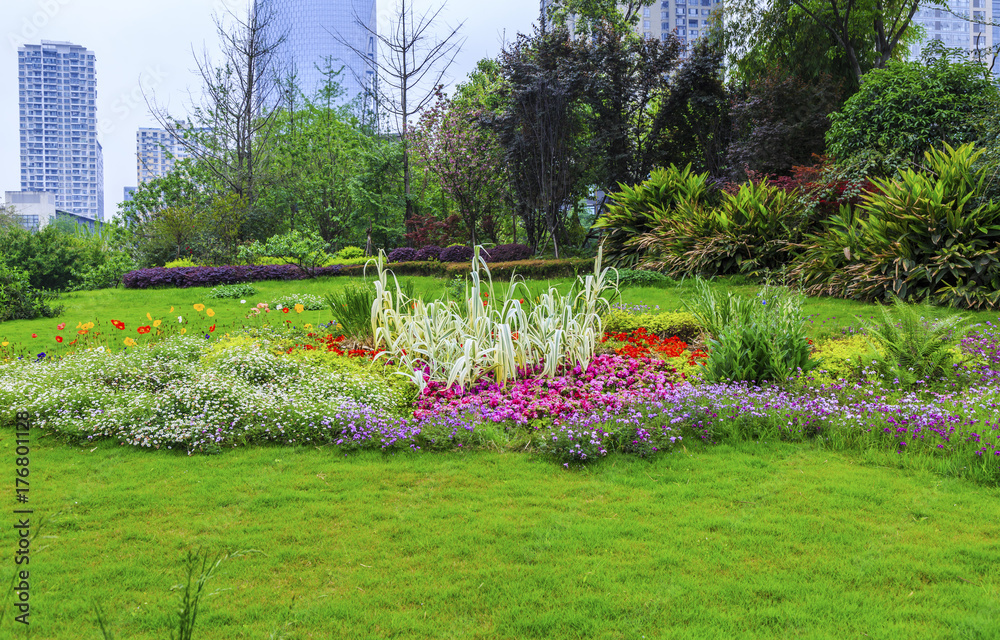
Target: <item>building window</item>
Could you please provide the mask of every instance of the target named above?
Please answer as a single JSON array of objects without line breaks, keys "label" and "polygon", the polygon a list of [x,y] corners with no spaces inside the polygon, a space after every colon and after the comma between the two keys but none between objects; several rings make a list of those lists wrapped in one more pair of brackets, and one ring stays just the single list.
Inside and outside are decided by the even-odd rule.
[{"label": "building window", "polygon": [[646,17],[650,17],[651,13],[650,9],[651,8],[647,7],[643,9],[643,16]]}]

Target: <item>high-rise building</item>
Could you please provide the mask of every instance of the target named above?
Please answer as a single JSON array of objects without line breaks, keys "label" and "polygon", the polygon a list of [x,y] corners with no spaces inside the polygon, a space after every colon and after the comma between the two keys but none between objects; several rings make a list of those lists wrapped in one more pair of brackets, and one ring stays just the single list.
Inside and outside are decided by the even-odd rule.
[{"label": "high-rise building", "polygon": [[[925,38],[911,46],[910,59],[917,59],[926,43],[931,40],[939,40],[946,48],[967,50],[971,56],[977,51],[984,52],[985,63],[989,64],[993,61],[991,51],[1000,41],[1000,27],[993,27],[981,23],[992,22],[1000,24],[1000,0],[952,0],[949,4],[951,11],[940,5],[930,4],[921,6],[914,16],[913,23],[922,26],[926,33]],[[994,65],[993,74],[999,74],[1000,70]],[[958,16],[969,16],[970,21]]]},{"label": "high-rise building", "polygon": [[84,47],[65,42],[43,41],[39,45],[25,44],[18,48],[19,82],[19,123],[20,133],[21,187],[22,191],[43,191],[55,194],[55,208],[96,220],[103,220],[103,164],[102,149],[97,139],[95,54]]},{"label": "high-rise building", "polygon": [[[292,72],[296,75],[299,87],[305,95],[312,96],[325,84],[325,78],[321,72],[328,59],[333,70],[344,68],[337,80],[344,91],[341,101],[346,102],[365,92],[375,82],[376,38],[376,0],[255,0],[258,11],[267,11],[271,18],[272,38],[284,37],[284,41],[279,48],[277,59],[278,66],[284,73]],[[358,55],[357,51],[364,52],[364,56]]]},{"label": "high-rise building", "polygon": [[189,151],[171,132],[161,128],[141,128],[136,132],[137,184],[144,184],[155,178],[164,176],[172,169],[177,161],[190,157]]},{"label": "high-rise building", "polygon": [[[709,25],[709,19],[714,11],[722,6],[722,0],[660,0],[640,9],[635,31],[640,35],[647,38],[665,39],[672,33],[676,34],[682,43],[688,44],[701,36]],[[540,9],[544,12],[552,0],[540,0]],[[572,17],[568,22],[571,31],[573,27]]]}]

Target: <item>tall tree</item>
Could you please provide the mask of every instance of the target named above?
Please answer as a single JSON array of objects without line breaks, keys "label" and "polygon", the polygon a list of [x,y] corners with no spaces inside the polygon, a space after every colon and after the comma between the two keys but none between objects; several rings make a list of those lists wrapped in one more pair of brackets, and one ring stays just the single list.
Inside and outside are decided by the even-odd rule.
[{"label": "tall tree", "polygon": [[574,36],[588,36],[600,29],[612,28],[620,33],[629,33],[638,21],[640,9],[653,5],[655,0],[553,0],[547,6],[543,18],[557,28],[567,28],[571,26]]},{"label": "tall tree", "polygon": [[276,52],[284,37],[273,35],[274,14],[268,3],[251,2],[245,16],[229,12],[230,26],[221,15],[215,18],[223,59],[216,65],[206,52],[194,59],[203,84],[202,102],[193,105],[190,119],[186,121],[171,116],[167,110],[148,99],[151,111],[160,124],[174,135],[192,157],[221,184],[234,194],[250,209],[254,206],[273,146],[276,116],[280,108]]},{"label": "tall tree", "polygon": [[414,212],[414,200],[411,193],[410,120],[417,115],[435,98],[436,90],[465,40],[458,40],[458,33],[464,22],[448,30],[443,38],[434,37],[434,31],[445,4],[414,16],[412,0],[399,0],[395,13],[386,32],[375,30],[359,16],[354,17],[356,24],[378,42],[379,57],[373,58],[338,33],[331,34],[341,43],[349,48],[375,71],[377,81],[370,88],[374,93],[378,108],[393,117],[401,135],[403,157],[403,186],[405,206],[404,220],[408,231],[413,231],[411,222]]}]

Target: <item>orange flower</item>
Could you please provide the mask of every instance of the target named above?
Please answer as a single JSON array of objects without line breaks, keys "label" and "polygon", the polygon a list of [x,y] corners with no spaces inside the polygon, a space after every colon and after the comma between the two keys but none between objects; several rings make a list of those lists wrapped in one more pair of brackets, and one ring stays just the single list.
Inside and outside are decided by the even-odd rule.
[{"label": "orange flower", "polygon": [[9,345],[9,342],[5,340],[1,344],[0,342],[0,346],[1,346],[5,347]]},{"label": "orange flower", "polygon": [[209,308],[208,310],[207,308],[206,315],[209,317],[214,317],[215,315],[215,313],[213,309]]},{"label": "orange flower", "polygon": [[151,327],[147,325],[148,326],[142,326],[137,328],[137,332],[140,334],[147,334],[151,331]]},{"label": "orange flower", "polygon": [[173,313],[174,309],[173,305],[172,307],[171,305],[169,313]]},{"label": "orange flower", "polygon": [[129,347],[137,345],[136,341],[129,337],[124,339],[124,344]]},{"label": "orange flower", "polygon": [[86,329],[82,329],[78,331],[78,334],[83,335],[88,333],[88,330]]},{"label": "orange flower", "polygon": [[150,313],[146,312],[148,313],[146,315],[148,320],[152,321],[152,317]]},{"label": "orange flower", "polygon": [[153,322],[153,327],[158,327],[161,325],[162,321],[159,319],[158,319]]},{"label": "orange flower", "polygon": [[82,327],[84,330],[88,330],[94,328],[95,324],[93,322],[90,322],[83,324]]},{"label": "orange flower", "polygon": [[125,325],[122,321],[113,319],[111,321],[113,325],[114,326],[118,329],[120,330],[124,330],[125,326]]},{"label": "orange flower", "polygon": [[196,311],[200,312],[204,310],[205,309],[205,305],[198,303],[199,304],[194,304],[193,307]]}]

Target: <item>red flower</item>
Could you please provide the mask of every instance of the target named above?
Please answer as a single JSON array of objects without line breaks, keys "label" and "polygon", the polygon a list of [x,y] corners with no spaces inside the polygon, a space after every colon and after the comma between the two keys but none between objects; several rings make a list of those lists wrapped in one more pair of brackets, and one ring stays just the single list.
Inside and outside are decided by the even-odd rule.
[{"label": "red flower", "polygon": [[61,330],[60,331],[65,329],[65,323],[61,323],[57,325],[57,330]]},{"label": "red flower", "polygon": [[210,332],[214,332],[216,325],[214,324],[210,326],[209,331]]},{"label": "red flower", "polygon": [[63,337],[61,336],[56,336],[56,340],[58,343],[62,343],[63,341]]},{"label": "red flower", "polygon": [[283,313],[289,313],[289,308],[287,307],[285,307],[282,309]]},{"label": "red flower", "polygon": [[37,334],[34,333],[32,334],[31,335],[32,338],[37,338]]},{"label": "red flower", "polygon": [[124,322],[117,320],[112,319],[111,321],[114,326],[118,329],[120,330],[124,330],[125,326]]},{"label": "red flower", "polygon": [[137,328],[137,332],[140,334],[147,334],[151,331],[151,327],[147,325],[148,326],[142,326]]}]

